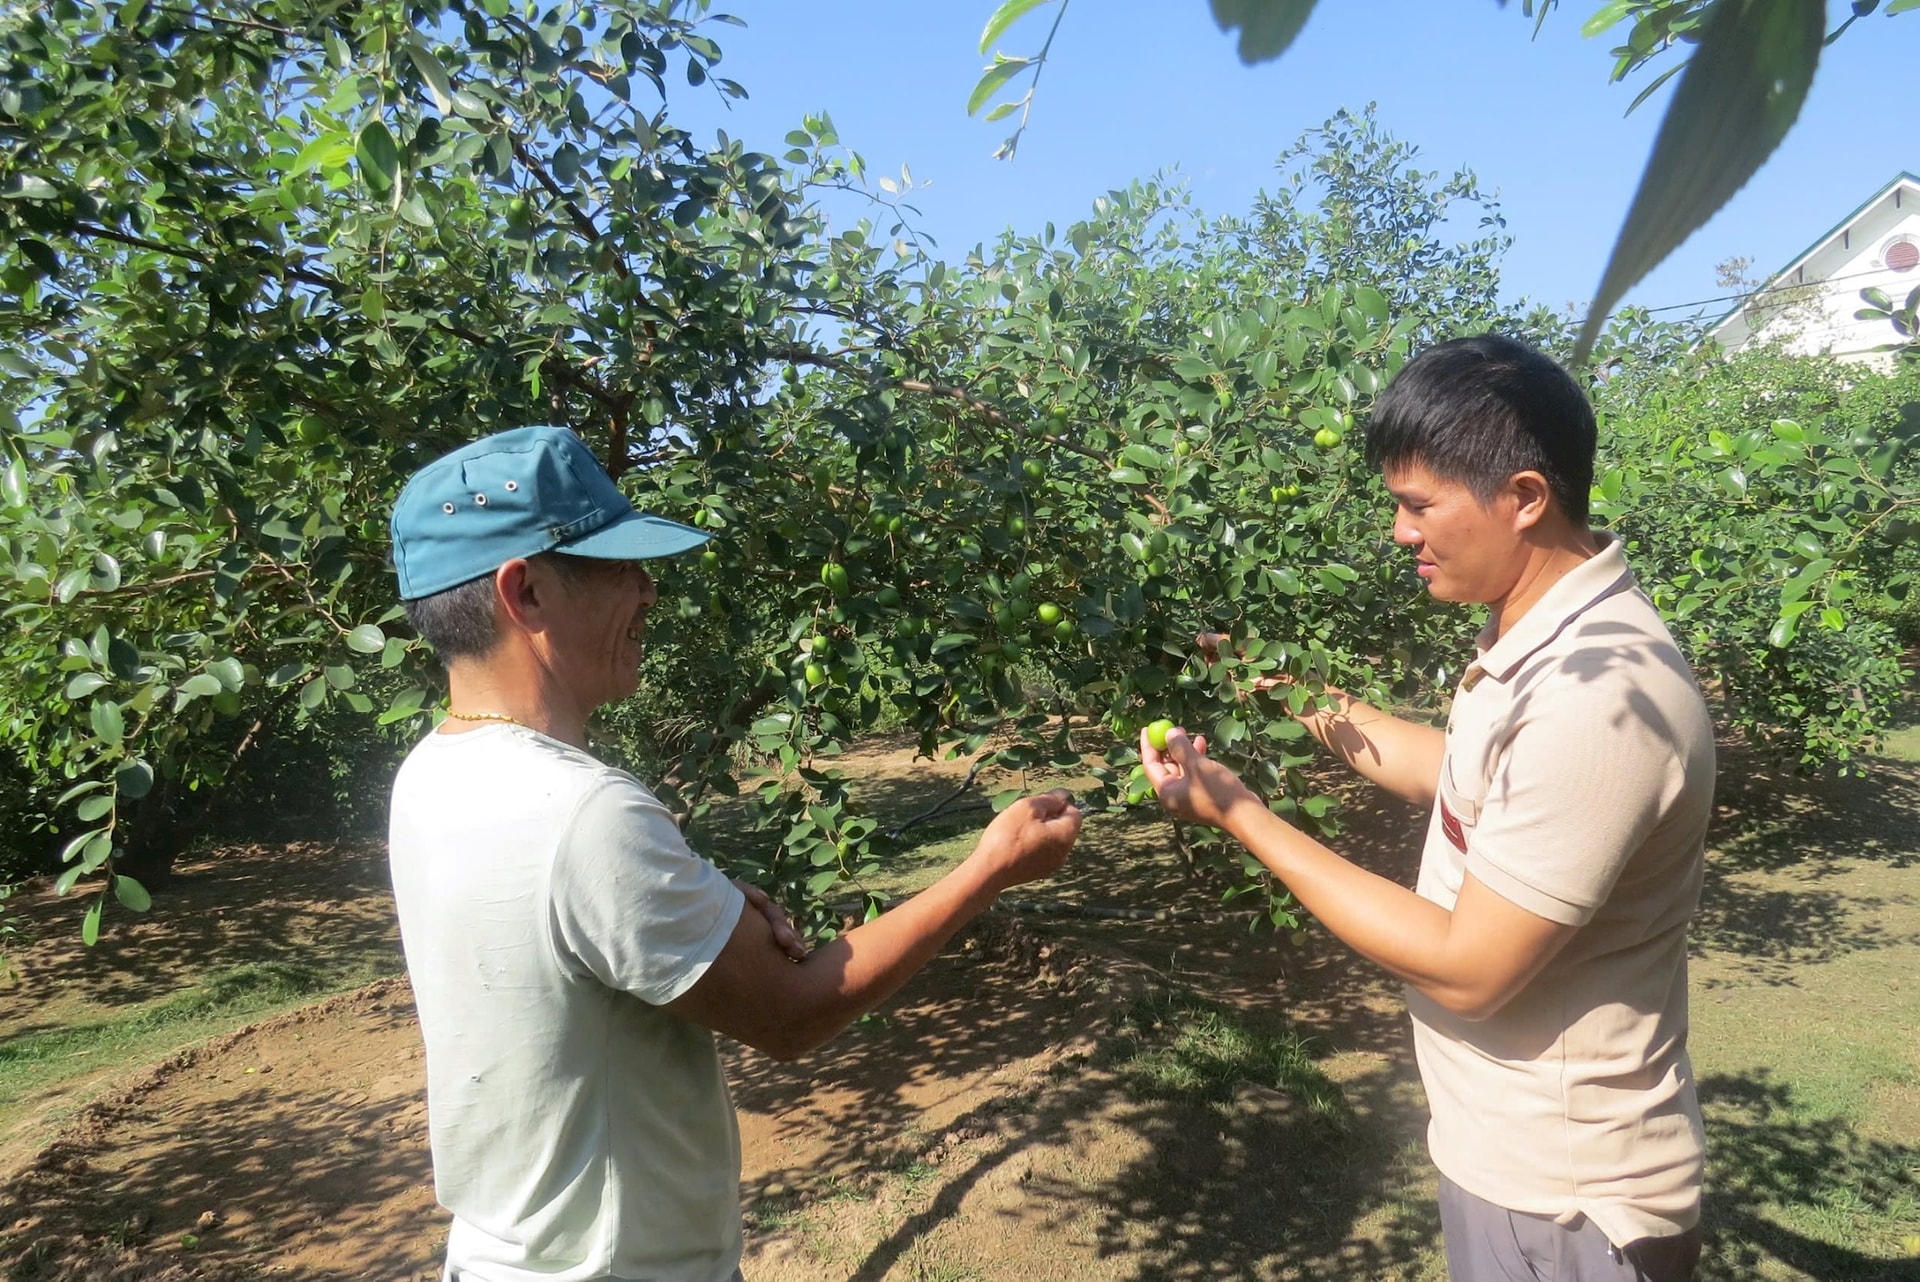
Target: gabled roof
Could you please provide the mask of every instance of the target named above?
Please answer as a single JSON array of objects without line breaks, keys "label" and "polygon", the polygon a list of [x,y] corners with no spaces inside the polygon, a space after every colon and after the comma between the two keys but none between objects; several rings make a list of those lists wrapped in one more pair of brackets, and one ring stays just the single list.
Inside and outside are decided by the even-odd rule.
[{"label": "gabled roof", "polygon": [[[1772,287],[1773,283],[1791,275],[1821,250],[1848,229],[1863,215],[1898,187],[1905,184],[1920,192],[1920,175],[1904,170],[1817,238],[1781,270],[1769,276],[1762,290]],[[1712,334],[1741,312],[1754,295],[1749,294],[1734,304],[1731,308],[1708,325],[1706,332]]]}]

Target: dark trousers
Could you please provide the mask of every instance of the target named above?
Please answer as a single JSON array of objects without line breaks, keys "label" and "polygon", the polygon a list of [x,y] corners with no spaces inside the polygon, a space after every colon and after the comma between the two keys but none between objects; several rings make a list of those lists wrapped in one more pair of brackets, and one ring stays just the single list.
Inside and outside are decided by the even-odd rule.
[{"label": "dark trousers", "polygon": [[1472,1195],[1441,1176],[1439,1204],[1451,1282],[1690,1282],[1699,1258],[1702,1243],[1697,1227],[1673,1237],[1649,1237],[1618,1246],[1586,1218],[1564,1225],[1546,1217],[1510,1211]]}]

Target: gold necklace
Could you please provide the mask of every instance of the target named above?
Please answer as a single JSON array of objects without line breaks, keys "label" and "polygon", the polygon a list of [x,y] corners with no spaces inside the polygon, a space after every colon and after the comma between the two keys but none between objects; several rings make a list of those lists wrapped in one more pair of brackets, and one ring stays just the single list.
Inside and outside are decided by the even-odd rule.
[{"label": "gold necklace", "polygon": [[447,715],[452,718],[469,722],[500,722],[530,728],[526,723],[508,715],[497,713],[461,713],[449,709]]}]

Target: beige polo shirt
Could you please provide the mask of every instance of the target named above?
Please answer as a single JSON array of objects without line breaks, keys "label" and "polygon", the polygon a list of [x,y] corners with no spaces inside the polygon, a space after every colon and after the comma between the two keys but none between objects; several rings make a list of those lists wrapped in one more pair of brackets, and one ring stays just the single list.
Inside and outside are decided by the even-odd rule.
[{"label": "beige polo shirt", "polygon": [[1704,1145],[1692,1070],[1687,1052],[1686,929],[1699,897],[1715,770],[1714,730],[1694,677],[1651,602],[1638,588],[1617,541],[1602,535],[1602,550],[1552,587],[1498,642],[1486,632],[1450,708],[1446,752],[1417,882],[1419,895],[1451,909],[1466,873],[1529,913],[1581,928],[1536,979],[1487,1021],[1469,1022],[1409,989],[1416,1053],[1432,1112],[1429,1139],[1434,1164],[1461,1188],[1502,1207],[1568,1221],[1585,1214],[1616,1243],[1683,1232],[1699,1218]]}]

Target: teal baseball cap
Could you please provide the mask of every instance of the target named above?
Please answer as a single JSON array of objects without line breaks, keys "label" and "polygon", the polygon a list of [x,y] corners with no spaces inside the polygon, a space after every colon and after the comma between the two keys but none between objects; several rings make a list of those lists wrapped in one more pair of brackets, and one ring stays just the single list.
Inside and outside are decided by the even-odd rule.
[{"label": "teal baseball cap", "polygon": [[394,562],[402,601],[423,598],[488,574],[510,560],[555,550],[576,556],[614,560],[640,560],[672,556],[702,545],[710,536],[700,530],[634,509],[580,438],[562,426],[531,426],[504,431],[472,442],[424,466],[407,483],[397,498],[390,524]]}]

